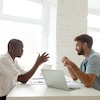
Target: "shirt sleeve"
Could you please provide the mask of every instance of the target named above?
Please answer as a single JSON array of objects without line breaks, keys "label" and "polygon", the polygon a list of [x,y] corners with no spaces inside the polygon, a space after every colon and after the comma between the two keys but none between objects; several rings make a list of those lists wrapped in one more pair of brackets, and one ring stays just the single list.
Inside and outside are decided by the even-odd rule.
[{"label": "shirt sleeve", "polygon": [[88,74],[92,74],[99,75],[100,73],[100,57],[97,55],[92,55],[88,60],[87,64],[86,73]]},{"label": "shirt sleeve", "polygon": [[27,72],[23,69],[21,67],[18,63],[16,59],[15,61],[15,64],[16,68],[19,72],[19,75],[24,74]]}]

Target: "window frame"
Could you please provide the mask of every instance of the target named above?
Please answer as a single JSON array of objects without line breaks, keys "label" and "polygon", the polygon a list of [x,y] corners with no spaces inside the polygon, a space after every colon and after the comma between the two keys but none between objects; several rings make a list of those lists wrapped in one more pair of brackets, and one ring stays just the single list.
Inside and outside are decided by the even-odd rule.
[{"label": "window frame", "polygon": [[[93,49],[98,52],[100,52],[98,45],[96,46],[97,41],[99,41],[96,39],[100,37],[97,36],[97,38],[93,36],[92,34],[95,33],[93,34],[98,33],[100,33],[100,29],[96,27],[93,27],[87,26],[87,33],[93,37],[93,41],[94,41],[93,45]],[[100,12],[96,10],[90,9],[89,8],[88,14],[95,15],[100,17]],[[96,36],[97,35],[95,35],[95,36]]]}]

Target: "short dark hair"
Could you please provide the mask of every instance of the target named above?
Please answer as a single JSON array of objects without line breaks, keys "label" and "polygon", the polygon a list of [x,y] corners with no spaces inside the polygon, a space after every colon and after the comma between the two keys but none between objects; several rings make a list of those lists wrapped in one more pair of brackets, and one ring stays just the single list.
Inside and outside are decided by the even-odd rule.
[{"label": "short dark hair", "polygon": [[79,41],[83,43],[86,42],[89,48],[91,48],[93,43],[93,41],[92,37],[86,34],[82,34],[80,35],[74,38],[76,39],[73,40],[78,41]]},{"label": "short dark hair", "polygon": [[8,51],[10,47],[13,46],[15,47],[19,45],[23,45],[23,42],[21,40],[17,39],[11,39],[8,43]]}]

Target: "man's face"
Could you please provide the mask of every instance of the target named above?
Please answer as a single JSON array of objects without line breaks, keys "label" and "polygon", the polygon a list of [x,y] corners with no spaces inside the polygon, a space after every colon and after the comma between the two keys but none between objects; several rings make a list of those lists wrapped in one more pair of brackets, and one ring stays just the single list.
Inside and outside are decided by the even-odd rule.
[{"label": "man's face", "polygon": [[78,55],[84,55],[84,52],[83,43],[79,41],[76,41],[76,50]]},{"label": "man's face", "polygon": [[23,53],[23,45],[18,45],[15,49],[15,53],[16,57],[21,57]]}]

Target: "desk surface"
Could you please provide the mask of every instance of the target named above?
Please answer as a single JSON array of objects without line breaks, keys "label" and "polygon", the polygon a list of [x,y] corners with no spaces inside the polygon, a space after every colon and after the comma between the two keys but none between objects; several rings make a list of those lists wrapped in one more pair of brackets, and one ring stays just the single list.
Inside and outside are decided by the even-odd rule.
[{"label": "desk surface", "polygon": [[7,97],[7,100],[23,100],[21,99],[28,100],[33,100],[33,98],[36,100],[66,100],[68,99],[73,100],[77,99],[75,100],[81,100],[79,99],[83,100],[83,99],[87,100],[91,99],[92,100],[100,100],[100,91],[98,91],[92,88],[83,88],[71,91],[66,91],[58,89],[50,88],[45,85],[38,85],[22,84],[18,84],[9,94]]}]

